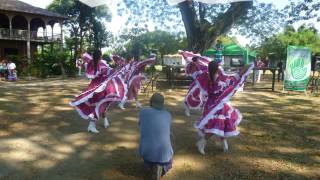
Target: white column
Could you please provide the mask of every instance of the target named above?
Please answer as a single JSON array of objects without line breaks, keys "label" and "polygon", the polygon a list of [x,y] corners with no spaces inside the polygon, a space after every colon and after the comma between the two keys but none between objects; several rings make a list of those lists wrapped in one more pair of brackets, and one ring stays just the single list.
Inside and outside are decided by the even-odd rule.
[{"label": "white column", "polygon": [[9,20],[9,35],[11,39],[12,36],[12,19],[13,19],[12,15],[10,15],[8,16]]},{"label": "white column", "polygon": [[46,24],[43,28],[43,39],[45,42],[46,32]]},{"label": "white column", "polygon": [[54,32],[53,34],[54,24],[52,24],[51,27],[51,37],[53,43]]},{"label": "white column", "polygon": [[31,62],[31,49],[30,45],[31,37],[30,38],[31,34],[30,21],[31,21],[28,17],[27,19],[28,23],[28,27],[27,40],[27,55],[29,65]]},{"label": "white column", "polygon": [[49,22],[45,21],[45,25],[44,36],[45,41],[48,41],[49,40],[48,37],[47,29],[48,23]]},{"label": "white column", "polygon": [[63,23],[61,21],[59,22],[61,30],[60,38],[61,48],[62,51],[63,47]]}]

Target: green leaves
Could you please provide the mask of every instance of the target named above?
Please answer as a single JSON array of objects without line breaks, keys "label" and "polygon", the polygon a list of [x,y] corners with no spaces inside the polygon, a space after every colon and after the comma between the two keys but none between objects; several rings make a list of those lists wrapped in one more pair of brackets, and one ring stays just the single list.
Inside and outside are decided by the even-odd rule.
[{"label": "green leaves", "polygon": [[[228,32],[232,29],[237,31],[237,33],[248,37],[258,44],[261,40],[273,35],[273,33],[277,32],[285,25],[287,16],[286,12],[277,9],[274,5],[266,3],[259,3],[255,0],[253,4],[247,4],[243,2],[228,4],[211,4],[199,3],[195,0],[182,3],[176,6],[169,6],[165,0],[124,0],[119,6],[119,12],[123,14],[126,10],[132,18],[127,23],[152,23],[156,24],[157,29],[172,32],[182,32],[187,35],[189,47],[194,49],[192,50],[199,50],[204,49],[211,45],[217,37]],[[184,16],[189,18],[183,19]],[[187,23],[185,19],[189,20]],[[182,8],[182,4],[185,6]],[[184,24],[184,30],[182,24]]]},{"label": "green leaves", "polygon": [[259,54],[263,57],[269,56],[269,54],[273,54],[271,58],[271,59],[280,60],[285,60],[287,57],[287,49],[288,45],[301,46],[307,47],[311,49],[312,53],[315,54],[320,53],[320,37],[315,29],[315,28],[303,25],[299,27],[297,31],[291,26],[289,26],[285,27],[284,32],[278,34],[266,39],[262,42],[260,47],[258,49],[258,54]]},{"label": "green leaves", "polygon": [[[141,29],[140,30],[136,29],[138,31],[134,34],[133,35],[134,30],[128,30],[125,34],[121,36],[123,41],[128,42],[123,45],[125,47],[125,51],[130,53],[132,54],[136,53],[145,57],[149,56],[150,51],[156,51],[158,54],[163,55],[168,54],[175,53],[180,49],[185,49],[186,47],[186,41],[180,37],[179,36],[178,34],[173,34],[165,31],[161,31],[157,30],[152,32],[148,32]],[[125,52],[121,52],[124,50],[120,50],[120,54],[122,53],[123,56],[130,56],[130,54],[125,54]]]},{"label": "green leaves", "polygon": [[83,48],[79,50],[83,52],[84,45],[93,46],[93,45],[97,48],[102,48],[106,46],[110,37],[109,33],[106,29],[104,23],[111,20],[111,13],[107,6],[101,6],[94,8],[92,8],[84,4],[79,1],[71,0],[54,0],[48,7],[49,10],[62,14],[69,17],[65,22],[65,24],[68,28],[70,36],[73,40],[75,51],[78,51],[77,47]]},{"label": "green leaves", "polygon": [[303,0],[305,1],[292,2],[287,6],[285,7],[285,11],[287,12],[289,17],[288,22],[292,24],[293,23],[299,21],[313,19],[320,21],[320,2],[315,0]]}]

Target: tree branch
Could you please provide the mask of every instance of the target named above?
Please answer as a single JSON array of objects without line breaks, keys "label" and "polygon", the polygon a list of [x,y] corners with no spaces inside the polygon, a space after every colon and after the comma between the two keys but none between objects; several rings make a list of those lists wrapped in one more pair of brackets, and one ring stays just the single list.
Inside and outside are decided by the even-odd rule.
[{"label": "tree branch", "polygon": [[188,1],[184,1],[178,4],[182,17],[182,19],[184,23],[186,31],[188,42],[188,46],[189,50],[191,48],[194,36],[195,33],[196,35],[199,31],[198,26],[199,28],[199,22],[197,18],[193,4],[193,1],[189,0]]},{"label": "tree branch", "polygon": [[212,25],[212,30],[211,34],[220,35],[225,33],[229,30],[230,30],[233,24],[241,18],[246,15],[247,11],[252,7],[253,3],[254,2],[251,1],[247,2],[241,2],[231,3],[231,6],[225,13],[221,14],[217,17],[217,21]]},{"label": "tree branch", "polygon": [[240,2],[232,3],[229,9],[224,13],[219,14],[216,21],[213,23],[208,22],[205,18],[206,13],[206,9],[205,4],[199,3],[199,18],[197,17],[197,13],[195,12],[195,8],[193,4],[193,0],[188,0],[178,4],[182,17],[182,18],[186,31],[188,43],[188,49],[194,51],[198,52],[202,52],[206,49],[209,48],[219,35],[223,34],[230,30],[232,26],[236,21],[245,16],[249,8],[253,7],[253,1],[245,2]]},{"label": "tree branch", "polygon": [[217,17],[217,21],[216,21],[207,28],[203,38],[207,40],[205,42],[204,40],[203,50],[207,49],[208,48],[213,44],[217,37],[225,33],[231,29],[233,24],[241,18],[246,15],[247,11],[253,6],[253,2],[238,2],[234,3],[231,3],[230,7],[225,13],[221,14]]},{"label": "tree branch", "polygon": [[199,3],[199,17],[201,25],[205,20],[206,10],[206,9],[204,4],[200,2]]}]

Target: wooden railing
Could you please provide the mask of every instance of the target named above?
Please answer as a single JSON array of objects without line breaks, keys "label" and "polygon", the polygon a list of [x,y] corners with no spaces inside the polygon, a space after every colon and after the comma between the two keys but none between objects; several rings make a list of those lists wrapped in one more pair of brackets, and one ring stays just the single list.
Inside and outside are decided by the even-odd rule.
[{"label": "wooden railing", "polygon": [[[28,30],[24,30],[12,29],[10,34],[10,29],[6,28],[0,28],[0,39],[15,40],[20,40],[27,41],[28,39]],[[61,41],[61,34],[55,34],[47,36],[39,35],[40,34],[36,31],[31,31],[30,34],[30,41],[50,42],[54,42]]]},{"label": "wooden railing", "polygon": [[28,32],[29,31],[25,30],[12,29],[10,39],[19,40],[27,40],[28,38]]},{"label": "wooden railing", "polygon": [[1,28],[0,29],[0,39],[10,37],[10,30],[9,29]]}]

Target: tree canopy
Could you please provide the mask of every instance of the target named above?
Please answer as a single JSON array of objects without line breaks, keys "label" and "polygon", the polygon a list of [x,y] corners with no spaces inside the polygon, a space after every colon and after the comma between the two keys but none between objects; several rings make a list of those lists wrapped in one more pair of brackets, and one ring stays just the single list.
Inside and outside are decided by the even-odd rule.
[{"label": "tree canopy", "polygon": [[107,6],[101,6],[94,8],[92,8],[84,4],[79,1],[69,0],[54,0],[47,8],[52,11],[57,12],[68,17],[68,19],[64,22],[69,31],[70,41],[72,42],[74,51],[75,59],[79,52],[83,52],[85,45],[90,47],[95,46],[93,47],[100,48],[105,47],[110,36],[103,22],[111,20],[111,15],[109,10]]},{"label": "tree canopy", "polygon": [[294,23],[294,22],[303,20],[316,19],[319,23],[320,19],[320,1],[316,0],[301,0],[297,2],[291,2],[289,6],[288,4],[285,9],[289,16],[288,22],[290,23]]},{"label": "tree canopy", "polygon": [[285,15],[275,8],[270,4],[260,3],[253,3],[249,1],[243,2],[238,2],[224,5],[218,4],[206,4],[191,0],[185,1],[175,6],[169,6],[165,0],[124,0],[124,6],[119,5],[119,14],[130,12],[132,17],[127,20],[132,23],[146,23],[151,21],[158,24],[157,27],[168,29],[181,30],[181,26],[183,23],[188,41],[188,49],[194,51],[201,52],[210,47],[220,35],[227,33],[233,28],[236,29],[244,35],[249,35],[263,37],[269,37],[273,32],[278,31],[280,27],[284,24]]},{"label": "tree canopy", "polygon": [[134,28],[130,30],[128,28],[120,37],[123,41],[123,48],[118,49],[118,51],[122,55],[126,57],[133,56],[149,56],[151,52],[157,53],[162,58],[166,54],[172,54],[176,53],[180,49],[185,49],[187,45],[186,44],[186,38],[180,38],[176,35],[165,31],[156,30],[156,31],[149,32],[144,29]]},{"label": "tree canopy", "polygon": [[313,54],[317,54],[320,53],[320,36],[317,31],[314,27],[310,27],[303,25],[304,26],[300,26],[296,31],[292,26],[287,26],[283,32],[266,39],[262,43],[260,47],[258,48],[258,52],[261,56],[265,57],[268,56],[272,56],[273,59],[280,60],[285,60],[287,56],[287,49],[288,45],[298,46],[302,46],[310,48]]}]

